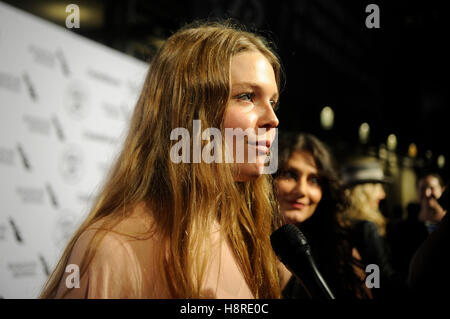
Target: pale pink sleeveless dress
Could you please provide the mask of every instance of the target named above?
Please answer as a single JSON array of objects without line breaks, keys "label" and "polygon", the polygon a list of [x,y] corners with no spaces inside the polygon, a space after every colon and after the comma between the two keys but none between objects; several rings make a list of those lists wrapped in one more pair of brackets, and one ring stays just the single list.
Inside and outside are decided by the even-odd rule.
[{"label": "pale pink sleeveless dress", "polygon": [[[155,264],[155,252],[162,248],[156,235],[144,240],[137,240],[112,232],[108,232],[102,241],[86,273],[80,280],[79,288],[72,288],[63,296],[67,289],[66,278],[72,273],[68,272],[62,277],[55,298],[170,298],[167,286],[163,283],[161,272]],[[210,252],[211,256],[206,273],[206,278],[201,294],[206,298],[218,298],[225,299],[238,298],[243,299],[254,298],[238,266],[227,241],[221,239],[219,228],[212,230],[213,247]],[[131,216],[120,223],[114,229],[120,232],[144,232],[148,227],[150,222],[149,215],[143,206],[138,205]],[[96,231],[95,223],[85,231],[79,238],[72,251],[68,264],[80,265],[83,255],[90,240]]]}]

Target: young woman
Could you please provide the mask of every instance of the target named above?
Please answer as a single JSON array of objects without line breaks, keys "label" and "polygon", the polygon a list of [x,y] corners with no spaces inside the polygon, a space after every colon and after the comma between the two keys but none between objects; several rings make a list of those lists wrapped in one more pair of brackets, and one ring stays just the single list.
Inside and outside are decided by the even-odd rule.
[{"label": "young woman", "polygon": [[[276,257],[272,251],[269,236],[277,224],[270,176],[262,174],[263,160],[270,147],[278,121],[274,111],[278,99],[281,70],[279,60],[263,38],[227,23],[208,23],[188,26],[172,35],[153,58],[139,99],[133,114],[127,138],[119,157],[89,215],[71,240],[41,294],[41,298],[280,298],[280,286]],[[237,163],[194,161],[190,153],[194,136],[194,120],[199,120],[202,128],[216,128],[223,134],[226,128],[264,130],[264,134],[254,136],[253,140],[245,140],[245,146],[257,153],[256,161]],[[192,138],[182,157],[191,161],[177,161],[178,150],[170,156],[178,141],[171,136],[175,128],[186,129]],[[73,279],[73,272],[65,272],[68,265],[80,266],[79,289]],[[231,150],[222,134],[222,152]],[[202,149],[211,140],[202,140]]]},{"label": "young woman", "polygon": [[375,289],[374,298],[387,298],[394,297],[405,292],[405,275],[397,272],[392,265],[392,255],[386,237],[386,219],[380,210],[380,203],[386,196],[383,184],[387,181],[384,175],[381,165],[375,160],[368,158],[363,158],[343,164],[343,180],[350,202],[349,206],[342,215],[342,221],[348,228],[351,234],[352,241],[359,252],[363,263],[367,265],[371,264],[379,267],[380,276],[379,281],[379,289]]},{"label": "young woman", "polygon": [[342,170],[343,174],[342,178],[351,204],[349,208],[344,212],[343,217],[345,221],[353,224],[356,221],[369,221],[374,224],[380,235],[383,236],[386,234],[386,219],[380,210],[380,202],[385,199],[386,195],[383,184],[386,180],[382,168],[380,164],[374,160],[368,159],[360,159],[362,160],[345,163]]},{"label": "young woman", "polygon": [[[309,134],[284,133],[279,136],[279,157],[280,169],[274,180],[277,195],[281,212],[284,218],[284,223],[291,223],[297,225],[307,238],[319,270],[337,299],[346,298],[366,298],[371,295],[364,285],[365,274],[359,261],[357,253],[352,249],[345,231],[341,226],[339,219],[340,214],[346,206],[346,199],[335,169],[330,153],[321,141]],[[282,293],[286,298],[308,298],[308,294],[299,282],[293,276]]]}]

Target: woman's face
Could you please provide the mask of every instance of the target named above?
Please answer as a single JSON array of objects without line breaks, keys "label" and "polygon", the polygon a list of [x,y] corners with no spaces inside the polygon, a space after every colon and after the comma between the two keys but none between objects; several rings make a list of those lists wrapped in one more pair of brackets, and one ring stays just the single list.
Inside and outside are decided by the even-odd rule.
[{"label": "woman's face", "polygon": [[[227,146],[234,145],[233,150],[234,162],[239,166],[235,177],[235,181],[246,181],[260,176],[264,167],[264,162],[275,136],[275,129],[279,122],[274,112],[274,108],[278,99],[278,91],[273,68],[267,59],[259,51],[247,51],[234,56],[231,63],[231,98],[226,108],[224,122],[224,128],[237,129],[250,129],[255,133],[247,135],[239,134],[233,144],[233,137],[226,139]],[[239,162],[239,156],[243,156],[243,161]],[[243,148],[239,147],[242,142]]]},{"label": "woman's face", "polygon": [[386,198],[386,194],[383,185],[379,183],[375,184],[373,184],[373,189],[371,193],[373,207],[378,209],[381,201],[382,200]]},{"label": "woman's face", "polygon": [[353,187],[351,192],[351,196],[363,196],[365,201],[370,204],[371,207],[375,209],[379,209],[379,207],[381,200],[385,199],[386,195],[383,185],[380,183],[365,183],[363,184],[359,184]]},{"label": "woman's face", "polygon": [[303,222],[312,216],[322,198],[322,189],[319,183],[318,171],[317,166],[313,157],[309,152],[297,151],[292,154],[280,176],[275,179],[275,185],[282,214],[286,223],[298,224]]}]

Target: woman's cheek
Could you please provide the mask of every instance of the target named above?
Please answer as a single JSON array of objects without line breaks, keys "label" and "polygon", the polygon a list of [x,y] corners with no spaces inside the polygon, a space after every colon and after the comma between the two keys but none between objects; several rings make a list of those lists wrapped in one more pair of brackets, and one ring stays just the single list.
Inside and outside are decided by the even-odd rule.
[{"label": "woman's cheek", "polygon": [[314,204],[318,204],[320,201],[322,197],[322,189],[321,191],[320,187],[316,187],[313,191],[313,196],[311,196],[311,198],[314,203]]}]

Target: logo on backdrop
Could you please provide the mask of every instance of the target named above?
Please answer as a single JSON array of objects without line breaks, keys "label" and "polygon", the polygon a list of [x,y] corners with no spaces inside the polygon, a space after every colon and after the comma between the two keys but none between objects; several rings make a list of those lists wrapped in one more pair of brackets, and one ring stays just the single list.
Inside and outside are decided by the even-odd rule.
[{"label": "logo on backdrop", "polygon": [[115,104],[110,102],[104,101],[102,104],[103,114],[104,112],[105,117],[115,120],[123,121],[127,121],[130,119],[131,115],[132,107],[129,107],[129,103],[128,103],[124,101],[119,104]]},{"label": "logo on backdrop", "polygon": [[22,147],[19,143],[17,146],[17,148],[18,152],[22,160],[22,162],[25,168],[26,169],[24,170],[31,171],[31,166],[27,156]]},{"label": "logo on backdrop", "polygon": [[58,205],[58,201],[54,192],[53,189],[49,183],[46,183],[45,187],[49,196],[51,204],[52,204],[54,208],[58,208],[59,204]]},{"label": "logo on backdrop", "polygon": [[68,66],[67,61],[63,52],[61,49],[57,49],[56,53],[56,57],[59,62],[60,62],[62,72],[67,78],[70,74],[70,70]]},{"label": "logo on backdrop", "polygon": [[83,133],[83,137],[84,139],[99,143],[112,145],[114,146],[118,144],[120,138],[92,131],[86,131],[84,132]]},{"label": "logo on backdrop", "polygon": [[67,111],[72,118],[79,120],[85,118],[88,112],[89,108],[88,101],[89,103],[89,92],[87,88],[79,81],[72,81],[69,85],[65,92],[64,101],[65,106]]},{"label": "logo on backdrop", "polygon": [[16,224],[12,218],[9,218],[9,223],[13,232],[15,238],[18,243],[22,244],[23,242],[23,238],[20,231],[19,230]]},{"label": "logo on backdrop", "polygon": [[55,62],[55,57],[53,52],[41,47],[32,44],[28,46],[28,51],[33,58],[33,61],[36,63],[52,69],[54,68]]},{"label": "logo on backdrop", "polygon": [[27,204],[41,205],[44,204],[44,191],[43,189],[39,187],[27,186],[17,186],[16,189],[17,196],[19,197],[22,203]]},{"label": "logo on backdrop", "polygon": [[63,75],[67,77],[70,75],[69,67],[68,66],[67,61],[62,50],[58,48],[55,52],[38,46],[33,44],[28,46],[28,51],[33,58],[33,61],[38,64],[42,65],[49,68],[53,69],[57,63],[61,66],[61,70]]},{"label": "logo on backdrop", "polygon": [[21,117],[26,126],[28,130],[32,133],[48,136],[50,135],[50,131],[51,125],[50,120],[32,115],[30,114],[25,114]]},{"label": "logo on backdrop", "polygon": [[95,80],[102,82],[102,83],[116,87],[119,87],[121,84],[121,80],[110,75],[100,71],[92,69],[88,69],[87,74],[89,77]]},{"label": "logo on backdrop", "polygon": [[62,210],[59,215],[55,220],[53,228],[52,238],[56,247],[63,248],[68,242],[74,233],[78,224],[78,217],[72,212],[68,210]]},{"label": "logo on backdrop", "polygon": [[64,132],[62,128],[62,126],[57,116],[55,115],[53,115],[51,119],[51,121],[55,129],[56,133],[56,135],[61,142],[63,142],[65,141],[65,137]]},{"label": "logo on backdrop", "polygon": [[32,82],[28,73],[24,73],[22,76],[23,79],[26,86],[31,99],[32,99],[33,102],[36,102],[38,99],[34,84]]},{"label": "logo on backdrop", "polygon": [[82,176],[84,168],[84,164],[83,151],[78,146],[72,145],[68,145],[63,151],[61,156],[59,160],[59,170],[62,177],[66,183],[71,184],[75,184],[79,182]]},{"label": "logo on backdrop", "polygon": [[48,276],[50,274],[50,270],[49,266],[47,262],[42,254],[39,254],[38,256],[45,275]]},{"label": "logo on backdrop", "polygon": [[33,277],[37,275],[37,265],[36,261],[25,261],[23,262],[9,262],[8,261],[7,266],[11,273],[13,278],[29,277]]}]

